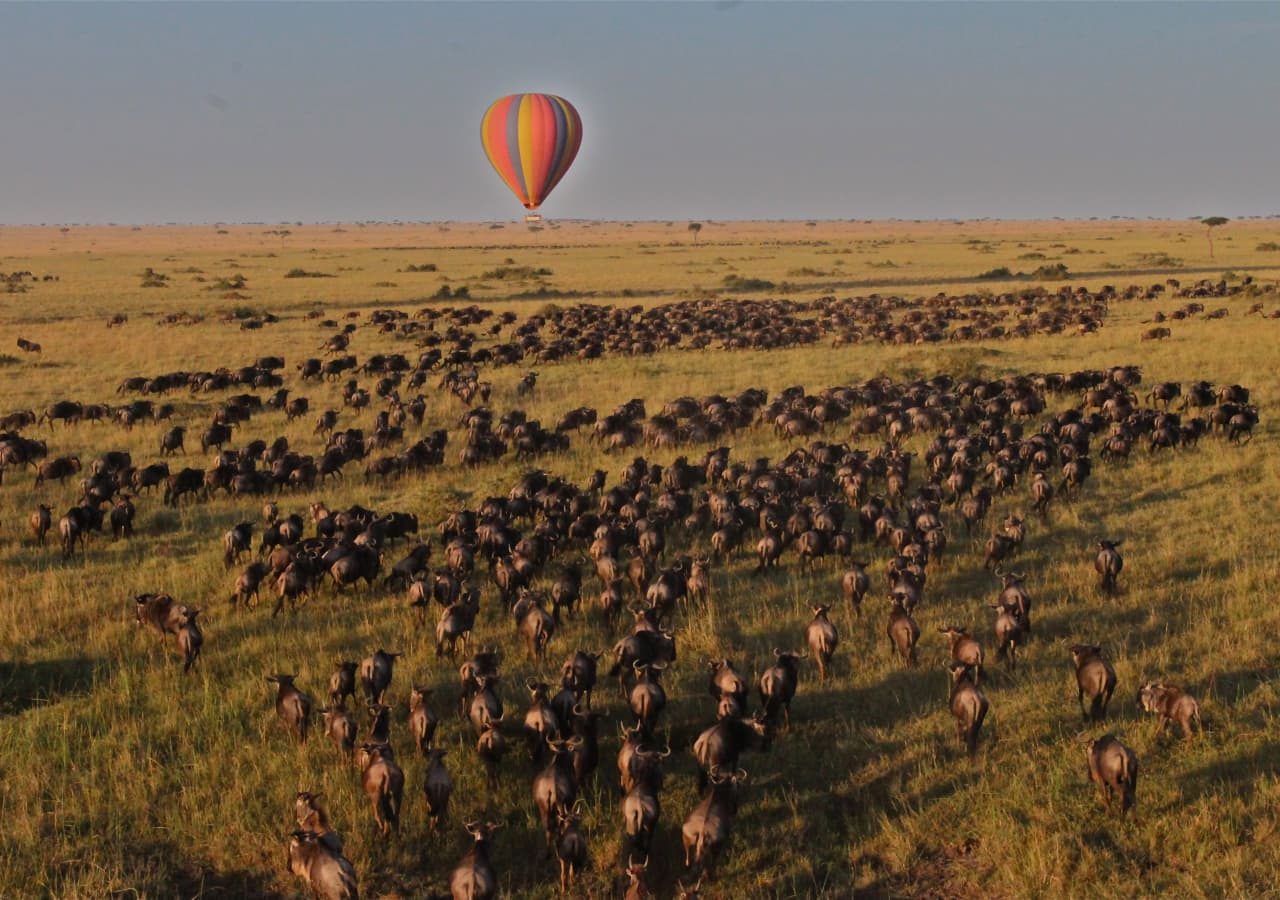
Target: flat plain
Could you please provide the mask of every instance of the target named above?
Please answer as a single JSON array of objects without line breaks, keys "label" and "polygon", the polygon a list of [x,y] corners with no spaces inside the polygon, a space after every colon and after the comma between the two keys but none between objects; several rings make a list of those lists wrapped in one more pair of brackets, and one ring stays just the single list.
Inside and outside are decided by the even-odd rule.
[{"label": "flat plain", "polygon": [[[1197,221],[1087,222],[865,222],[645,223],[241,225],[0,228],[0,273],[31,272],[0,297],[0,414],[69,400],[117,407],[135,398],[116,389],[127,377],[244,366],[263,356],[283,355],[285,387],[310,399],[312,414],[293,422],[266,410],[238,428],[231,446],[284,435],[299,452],[322,452],[314,414],[334,407],[341,427],[371,430],[381,397],[360,413],[343,406],[341,381],[301,382],[296,367],[346,322],[357,324],[348,353],[420,355],[422,335],[378,330],[369,313],[476,307],[516,318],[496,336],[477,326],[477,347],[507,340],[528,318],[583,303],[647,308],[672,303],[1010,293],[1162,285],[1158,296],[1110,299],[1101,328],[1017,337],[901,344],[826,340],[775,349],[672,348],[479,369],[498,416],[518,407],[549,426],[575,406],[607,411],[641,397],[652,414],[674,398],[866,384],[870,379],[979,379],[1140,366],[1139,404],[1156,382],[1247,386],[1261,419],[1246,442],[1207,433],[1196,446],[1152,453],[1139,441],[1127,461],[1101,462],[1074,502],[1055,501],[1046,520],[1027,514],[1028,538],[1015,563],[1036,601],[1035,630],[1013,673],[995,663],[990,631],[998,582],[981,564],[992,524],[1031,505],[1026,481],[997,496],[985,530],[970,539],[950,506],[941,513],[950,545],[928,568],[917,668],[906,668],[887,651],[884,548],[858,544],[875,584],[859,618],[839,599],[844,560],[832,555],[805,566],[789,551],[777,569],[755,576],[754,532],[740,553],[712,566],[710,600],[682,604],[673,618],[680,652],[663,679],[669,700],[660,730],[672,748],[649,872],[658,896],[674,896],[684,873],[679,824],[699,800],[690,745],[715,716],[704,660],[729,656],[751,683],[781,648],[802,649],[811,606],[830,603],[841,641],[827,682],[805,661],[791,721],[766,753],[750,753],[731,842],[702,896],[1271,896],[1280,859],[1280,747],[1276,735],[1280,568],[1280,464],[1274,451],[1280,390],[1280,221],[1232,221],[1209,236]],[[0,495],[0,896],[269,897],[305,894],[284,866],[296,790],[322,791],[366,897],[418,897],[447,892],[448,874],[468,846],[463,820],[501,821],[492,859],[504,895],[540,897],[558,893],[529,788],[535,770],[518,738],[529,676],[557,681],[560,662],[576,648],[609,652],[627,623],[606,626],[593,602],[600,589],[588,566],[584,610],[556,632],[545,663],[528,660],[482,562],[476,569],[483,602],[472,643],[504,650],[502,690],[514,748],[491,795],[466,721],[455,716],[459,662],[436,657],[432,619],[420,627],[402,589],[322,587],[294,613],[229,605],[236,570],[223,567],[222,534],[241,520],[261,525],[262,497],[217,495],[167,507],[156,492],[139,494],[134,537],[95,534],[68,560],[58,550],[56,519],[80,499],[80,477],[36,485],[32,467],[7,466]],[[612,486],[636,454],[663,465],[730,445],[733,461],[778,460],[805,444],[756,423],[712,443],[608,452],[582,429],[561,453],[461,466],[463,405],[433,372],[422,389],[427,415],[407,436],[449,429],[445,463],[395,479],[367,479],[358,461],[339,479],[274,497],[282,512],[308,514],[309,503],[414,512],[443,562],[438,525],[452,512],[507,493],[533,467],[580,483],[602,468]],[[392,741],[407,777],[400,833],[380,839],[356,769],[320,734],[298,747],[277,723],[267,674],[290,671],[320,705],[335,658],[360,660],[379,647],[402,652],[390,690]],[[22,433],[88,465],[106,450],[128,451],[136,467],[159,461],[159,436],[176,422],[189,426],[187,452],[169,465],[206,467],[197,437],[229,393],[177,390],[154,399],[174,404],[173,421],[124,428],[113,422],[27,425]],[[605,713],[599,772],[580,790],[593,863],[573,890],[576,896],[620,896],[625,862],[614,757],[628,708],[603,672],[595,706]],[[955,743],[942,625],[959,623],[987,644],[989,714],[973,760]],[[455,795],[448,822],[432,834],[422,795],[423,766],[404,725],[410,684],[431,685]],[[1142,761],[1136,813],[1125,821],[1105,812],[1087,778],[1081,735],[1118,734]],[[135,624],[134,595],[161,591],[202,612],[203,655],[187,675],[172,645]],[[1189,742],[1158,734],[1135,700],[1141,683],[1160,680],[1182,685],[1199,699],[1205,728]],[[1101,644],[1119,677],[1107,723],[1082,725],[1068,645]],[[1200,300],[1206,310],[1170,322],[1167,340],[1140,341],[1154,316],[1187,306],[1167,280],[1229,288]],[[1126,565],[1114,596],[1096,589],[1094,541],[1121,538]],[[710,553],[705,535],[672,528],[665,560]],[[884,435],[852,435],[846,420],[818,437],[876,453]],[[37,547],[26,523],[39,502],[52,507],[56,533]],[[910,489],[919,487],[928,434],[904,442],[918,456]],[[547,565],[533,585],[541,590],[583,544]],[[1048,413],[1081,404],[1079,391],[1049,396]],[[540,373],[531,397],[515,390],[527,370]],[[41,344],[39,354],[16,350],[17,337]],[[384,571],[402,554],[400,543],[383,553]]]}]

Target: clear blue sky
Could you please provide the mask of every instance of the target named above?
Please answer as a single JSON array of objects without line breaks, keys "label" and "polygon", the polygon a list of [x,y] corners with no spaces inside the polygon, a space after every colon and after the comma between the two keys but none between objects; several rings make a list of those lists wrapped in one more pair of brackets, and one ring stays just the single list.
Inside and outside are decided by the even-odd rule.
[{"label": "clear blue sky", "polygon": [[217,4],[0,4],[0,223],[512,218],[522,213],[479,150],[478,120],[491,99],[515,91],[559,92],[582,111],[585,138],[578,161],[543,209],[552,217],[647,218],[810,218],[1262,214],[1280,213],[1280,5],[780,4]]}]

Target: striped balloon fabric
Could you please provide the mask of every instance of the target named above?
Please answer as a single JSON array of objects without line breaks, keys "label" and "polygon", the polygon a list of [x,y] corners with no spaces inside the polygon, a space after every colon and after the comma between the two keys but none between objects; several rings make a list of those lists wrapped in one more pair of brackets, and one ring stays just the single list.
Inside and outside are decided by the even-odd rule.
[{"label": "striped balloon fabric", "polygon": [[513,94],[494,101],[482,119],[481,138],[484,150],[497,173],[526,208],[537,209],[562,178],[574,160],[581,144],[582,126],[578,111],[562,97],[546,94]]}]

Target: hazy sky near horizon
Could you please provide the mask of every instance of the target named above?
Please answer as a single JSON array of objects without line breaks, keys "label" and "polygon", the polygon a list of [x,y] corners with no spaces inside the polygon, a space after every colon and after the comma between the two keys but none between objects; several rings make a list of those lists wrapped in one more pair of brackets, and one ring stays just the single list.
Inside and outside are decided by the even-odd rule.
[{"label": "hazy sky near horizon", "polygon": [[550,218],[886,218],[1258,215],[1280,212],[1280,115],[1280,4],[979,4],[631,3],[247,4],[0,4],[0,223],[516,218],[523,212],[482,156],[478,133],[481,113],[500,94],[547,91],[570,98],[582,114],[585,138],[577,162],[543,207]]}]

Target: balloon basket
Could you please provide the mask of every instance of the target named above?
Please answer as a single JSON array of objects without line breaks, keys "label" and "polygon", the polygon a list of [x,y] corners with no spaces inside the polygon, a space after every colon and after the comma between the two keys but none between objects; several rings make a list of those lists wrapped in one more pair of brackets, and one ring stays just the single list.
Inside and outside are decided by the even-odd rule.
[{"label": "balloon basket", "polygon": [[538,213],[531,213],[524,216],[524,222],[527,224],[537,224],[543,221],[542,215]]}]

